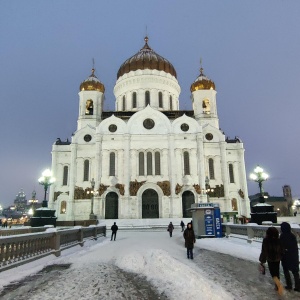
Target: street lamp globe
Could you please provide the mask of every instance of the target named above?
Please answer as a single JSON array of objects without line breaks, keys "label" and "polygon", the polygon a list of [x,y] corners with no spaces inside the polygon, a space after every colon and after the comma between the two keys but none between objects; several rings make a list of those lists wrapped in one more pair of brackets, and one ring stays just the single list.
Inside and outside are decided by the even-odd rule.
[{"label": "street lamp globe", "polygon": [[269,176],[268,174],[264,172],[263,168],[262,168],[259,166],[258,166],[254,169],[254,173],[251,173],[250,175],[250,179],[256,182],[258,182],[261,196],[263,196],[264,192],[262,184],[262,182],[267,180]]},{"label": "street lamp globe", "polygon": [[42,207],[48,207],[48,204],[46,198],[47,191],[49,186],[53,184],[55,182],[55,178],[53,176],[52,178],[52,173],[50,169],[45,169],[47,170],[43,171],[42,175],[38,180],[39,183],[44,186],[44,199],[42,205]]}]

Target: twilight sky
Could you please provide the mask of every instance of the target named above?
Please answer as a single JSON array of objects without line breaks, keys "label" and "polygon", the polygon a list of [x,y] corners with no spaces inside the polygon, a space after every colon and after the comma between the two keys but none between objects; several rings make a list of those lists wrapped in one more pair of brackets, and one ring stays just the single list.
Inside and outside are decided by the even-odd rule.
[{"label": "twilight sky", "polygon": [[[0,11],[0,99],[2,104],[0,123],[1,152],[0,159],[0,204],[6,206],[12,203],[17,193],[23,188],[29,200],[33,190],[37,190],[37,198],[43,200],[43,187],[36,182],[44,169],[51,167],[51,148],[56,138],[69,139],[77,127],[79,84],[91,74],[93,57],[95,61],[96,75],[106,86],[104,110],[115,110],[113,88],[120,65],[143,46],[147,26],[150,46],[159,54],[168,59],[175,67],[181,87],[180,109],[191,110],[190,86],[199,74],[199,61],[202,56],[204,73],[216,83],[218,112],[221,129],[231,138],[240,137],[244,143],[247,176],[259,164],[270,174],[270,178],[265,184],[265,190],[272,195],[282,195],[282,185],[291,184],[293,197],[300,197],[299,174],[299,156],[300,68],[300,0],[207,1],[197,0],[182,1],[178,0],[125,1],[79,0],[42,1],[32,0],[2,0]],[[258,192],[258,184],[248,181],[249,195]]]}]

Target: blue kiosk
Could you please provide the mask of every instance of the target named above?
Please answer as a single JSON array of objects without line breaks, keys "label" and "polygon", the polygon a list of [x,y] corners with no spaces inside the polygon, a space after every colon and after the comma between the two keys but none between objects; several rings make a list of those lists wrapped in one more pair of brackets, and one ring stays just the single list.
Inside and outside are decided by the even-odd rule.
[{"label": "blue kiosk", "polygon": [[193,227],[195,234],[196,238],[200,238],[213,237],[221,238],[222,236],[221,216],[219,204],[217,203],[195,203],[188,210],[192,212]]}]

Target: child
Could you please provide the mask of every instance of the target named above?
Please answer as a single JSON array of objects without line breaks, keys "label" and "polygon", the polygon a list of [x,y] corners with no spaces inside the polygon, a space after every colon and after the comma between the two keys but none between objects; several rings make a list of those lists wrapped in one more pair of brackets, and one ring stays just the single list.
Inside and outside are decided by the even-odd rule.
[{"label": "child", "polygon": [[276,285],[276,289],[277,289],[279,295],[283,295],[283,287],[279,279],[280,279],[279,272],[280,262],[282,255],[283,250],[279,239],[279,234],[278,230],[274,227],[269,227],[266,232],[266,236],[263,240],[261,253],[259,259],[259,260],[263,265],[266,261],[268,263],[269,271]]}]

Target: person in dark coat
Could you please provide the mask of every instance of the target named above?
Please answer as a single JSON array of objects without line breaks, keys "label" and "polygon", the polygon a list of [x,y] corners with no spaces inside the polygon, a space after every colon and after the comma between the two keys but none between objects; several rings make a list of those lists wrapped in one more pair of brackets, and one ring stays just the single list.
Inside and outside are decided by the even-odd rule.
[{"label": "person in dark coat", "polygon": [[286,282],[286,289],[291,290],[292,288],[292,282],[290,274],[290,270],[293,274],[294,278],[295,286],[294,290],[300,292],[299,266],[299,256],[297,240],[295,235],[291,231],[291,227],[289,223],[283,222],[281,225],[281,231],[280,240],[283,248],[282,265]]},{"label": "person in dark coat", "polygon": [[183,235],[185,240],[185,246],[187,249],[187,258],[193,259],[193,252],[194,244],[196,241],[194,231],[191,223],[188,223]]},{"label": "person in dark coat", "polygon": [[279,269],[280,265],[280,261],[282,257],[283,249],[280,242],[279,238],[279,234],[278,230],[274,227],[269,227],[266,232],[266,236],[263,240],[261,252],[259,259],[261,264],[268,263],[269,271],[275,283],[275,287],[277,290],[279,295],[283,295],[283,287],[280,281]]},{"label": "person in dark coat", "polygon": [[171,221],[168,226],[167,232],[168,230],[169,232],[170,237],[172,237],[172,233],[174,229],[174,227],[172,223]]},{"label": "person in dark coat", "polygon": [[113,238],[114,235],[114,242],[116,239],[116,234],[118,229],[118,225],[117,227],[116,222],[113,223],[115,224],[111,226],[112,233],[111,236],[111,242]]},{"label": "person in dark coat", "polygon": [[180,227],[181,225],[182,231],[183,233],[185,226],[185,225],[183,221],[181,219]]}]

